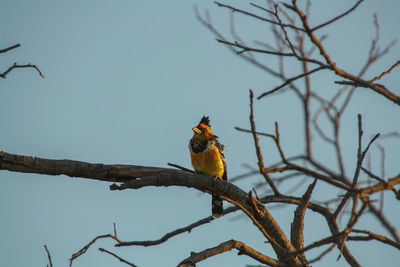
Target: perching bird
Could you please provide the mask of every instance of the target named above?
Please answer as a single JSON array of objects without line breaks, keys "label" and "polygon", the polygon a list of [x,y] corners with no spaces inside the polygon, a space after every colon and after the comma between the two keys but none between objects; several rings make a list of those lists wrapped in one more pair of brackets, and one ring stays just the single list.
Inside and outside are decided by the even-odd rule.
[{"label": "perching bird", "polygon": [[[189,143],[189,147],[191,158],[191,162],[195,172],[211,176],[214,176],[219,179],[227,180],[227,174],[226,161],[223,152],[223,145],[220,144],[216,135],[214,135],[210,127],[210,122],[209,117],[203,116],[201,120],[197,126],[193,128],[194,134]],[[213,194],[212,197],[212,215],[216,218],[221,217],[223,213],[223,204],[220,196]]]}]

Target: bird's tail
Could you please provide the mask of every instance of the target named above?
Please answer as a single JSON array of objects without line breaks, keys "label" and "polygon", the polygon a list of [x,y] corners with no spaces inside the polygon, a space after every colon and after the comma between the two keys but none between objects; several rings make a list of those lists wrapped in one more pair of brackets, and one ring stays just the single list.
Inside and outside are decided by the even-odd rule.
[{"label": "bird's tail", "polygon": [[214,218],[218,218],[222,216],[223,214],[223,202],[219,195],[212,195],[212,215]]}]

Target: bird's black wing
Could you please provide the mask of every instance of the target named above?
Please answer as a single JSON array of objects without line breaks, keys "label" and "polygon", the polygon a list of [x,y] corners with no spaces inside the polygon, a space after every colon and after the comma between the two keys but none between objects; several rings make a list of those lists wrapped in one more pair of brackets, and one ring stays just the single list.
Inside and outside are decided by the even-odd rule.
[{"label": "bird's black wing", "polygon": [[221,156],[221,160],[223,161],[224,171],[224,173],[222,177],[220,177],[224,180],[226,180],[228,179],[227,174],[227,169],[226,160],[223,152],[224,148],[224,144],[223,146],[219,141],[217,136],[214,136],[211,140],[215,142],[215,144],[219,151]]}]

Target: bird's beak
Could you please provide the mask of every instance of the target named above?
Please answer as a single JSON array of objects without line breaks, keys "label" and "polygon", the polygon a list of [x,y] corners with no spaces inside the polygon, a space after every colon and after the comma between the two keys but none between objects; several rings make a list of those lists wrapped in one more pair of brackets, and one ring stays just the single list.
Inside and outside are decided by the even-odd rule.
[{"label": "bird's beak", "polygon": [[191,129],[197,134],[201,134],[202,132],[199,128],[195,127]]}]

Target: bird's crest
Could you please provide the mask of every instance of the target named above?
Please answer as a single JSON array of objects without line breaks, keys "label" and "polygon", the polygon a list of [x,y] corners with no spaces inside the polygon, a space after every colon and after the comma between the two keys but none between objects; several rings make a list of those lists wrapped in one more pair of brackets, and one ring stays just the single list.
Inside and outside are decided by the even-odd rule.
[{"label": "bird's crest", "polygon": [[199,124],[203,123],[209,126],[210,127],[211,127],[210,122],[210,120],[208,116],[203,116],[200,121]]}]

